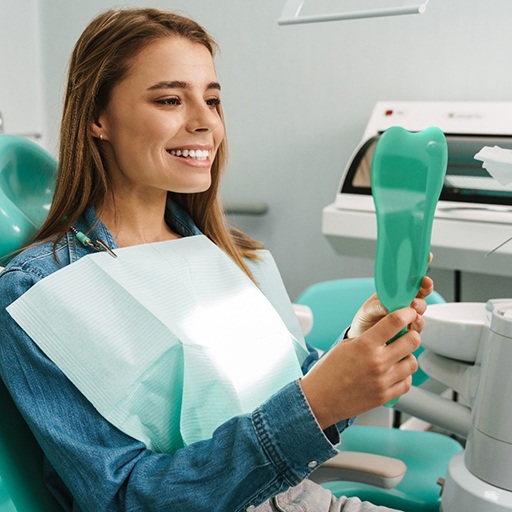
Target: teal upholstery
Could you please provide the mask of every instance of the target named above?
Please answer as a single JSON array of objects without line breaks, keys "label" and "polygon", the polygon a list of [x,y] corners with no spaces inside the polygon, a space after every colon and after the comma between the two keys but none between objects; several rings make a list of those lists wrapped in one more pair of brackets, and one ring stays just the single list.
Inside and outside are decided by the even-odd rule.
[{"label": "teal upholstery", "polygon": [[51,495],[45,486],[43,479],[43,453],[22,417],[16,408],[7,390],[0,379],[0,409],[1,413],[0,432],[0,511],[5,512],[59,512],[61,508]]},{"label": "teal upholstery", "polygon": [[0,262],[6,263],[4,257],[23,246],[36,232],[48,215],[49,208],[53,197],[57,166],[56,161],[40,146],[24,138],[11,135],[0,135]]},{"label": "teal upholstery", "polygon": [[441,477],[445,477],[450,459],[462,450],[461,444],[449,437],[435,432],[411,431],[387,428],[355,425],[343,432],[339,450],[359,451],[392,457],[402,460],[407,465],[407,471],[402,481],[393,489],[383,489],[363,484],[347,482],[329,482],[322,485],[331,490],[335,495],[356,496],[365,501],[407,512],[439,512],[441,502],[440,495],[441,488],[436,481]]},{"label": "teal upholstery", "polygon": [[[461,444],[451,438],[434,432],[410,431],[381,427],[361,426],[355,424],[342,434],[340,450],[372,453],[400,459],[407,465],[407,472],[399,485],[392,489],[384,489],[360,483],[338,481],[322,484],[336,495],[355,496],[375,504],[410,512],[439,512],[440,504],[440,488],[437,484],[438,477],[445,477],[449,461],[454,455],[462,450]],[[327,350],[337,338],[342,330],[349,325],[354,315],[363,303],[375,290],[373,278],[355,278],[329,281],[315,284],[306,289],[297,299],[296,303],[309,306],[313,313],[313,326],[306,338],[311,345],[322,350]],[[422,383],[428,378],[423,372],[416,372],[413,382],[416,386]],[[446,301],[435,291],[427,300],[428,303],[441,303]]]},{"label": "teal upholstery", "polygon": [[[53,195],[57,164],[51,156],[38,145],[20,137],[8,135],[0,135],[0,260],[5,264],[13,252],[22,247],[35,233],[47,216]],[[22,417],[18,411],[1,379],[0,382],[0,511],[5,512],[58,512],[61,508],[46,488],[43,479],[43,453]]]}]

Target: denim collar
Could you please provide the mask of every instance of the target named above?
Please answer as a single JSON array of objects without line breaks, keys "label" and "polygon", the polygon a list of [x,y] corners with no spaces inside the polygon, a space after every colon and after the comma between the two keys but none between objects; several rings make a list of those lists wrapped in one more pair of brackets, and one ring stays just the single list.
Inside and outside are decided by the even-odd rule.
[{"label": "denim collar", "polygon": [[[119,247],[111,233],[99,218],[96,211],[95,207],[91,205],[86,210],[82,216],[75,222],[74,227],[76,230],[85,234],[93,241],[100,239],[109,247],[114,250]],[[179,205],[171,201],[168,196],[166,206],[165,219],[169,226],[177,233],[182,236],[193,236],[202,234],[188,213]],[[69,251],[70,263],[75,261],[88,253],[94,253],[94,249],[90,247],[85,247],[77,239],[75,234],[70,230],[67,235],[67,240]]]}]

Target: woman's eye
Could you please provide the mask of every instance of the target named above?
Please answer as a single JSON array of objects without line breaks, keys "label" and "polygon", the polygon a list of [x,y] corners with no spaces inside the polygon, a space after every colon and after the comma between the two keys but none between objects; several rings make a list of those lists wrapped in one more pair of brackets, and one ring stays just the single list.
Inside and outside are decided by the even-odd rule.
[{"label": "woman's eye", "polygon": [[221,102],[220,98],[214,97],[216,98],[211,98],[206,100],[206,104],[211,107],[216,108],[219,106]]},{"label": "woman's eye", "polygon": [[157,100],[156,101],[157,104],[162,105],[176,106],[181,104],[180,99],[175,97],[171,97],[169,98],[165,98]]}]

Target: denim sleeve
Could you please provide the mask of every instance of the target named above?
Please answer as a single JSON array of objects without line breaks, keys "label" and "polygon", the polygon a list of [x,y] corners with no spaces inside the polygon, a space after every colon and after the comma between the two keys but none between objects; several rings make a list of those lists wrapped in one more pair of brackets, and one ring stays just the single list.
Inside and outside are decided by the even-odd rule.
[{"label": "denim sleeve", "polygon": [[42,277],[18,270],[4,272],[0,278],[0,374],[18,407],[65,487],[53,484],[53,490],[66,510],[88,510],[115,512],[177,510],[239,512],[297,484],[320,464],[337,453],[326,434],[320,428],[311,411],[298,381],[290,383],[250,414],[235,417],[220,426],[210,439],[190,445],[172,454],[156,453],[146,449],[145,445],[121,432],[105,420],[63,374],[53,362],[49,360],[11,318],[5,308]]}]

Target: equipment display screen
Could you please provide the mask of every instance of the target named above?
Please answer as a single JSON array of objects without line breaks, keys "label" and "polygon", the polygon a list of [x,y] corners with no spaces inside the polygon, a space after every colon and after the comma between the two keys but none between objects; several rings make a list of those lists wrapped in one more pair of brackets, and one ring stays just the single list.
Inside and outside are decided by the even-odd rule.
[{"label": "equipment display screen", "polygon": [[[448,160],[446,176],[440,198],[441,200],[450,201],[512,205],[512,185],[505,187],[493,178],[482,166],[482,162],[473,158],[485,146],[498,146],[504,149],[512,149],[512,137],[506,136],[445,135],[448,147]],[[378,135],[365,142],[352,161],[342,185],[341,193],[356,194],[371,194],[370,172],[374,149],[380,135]]]}]

